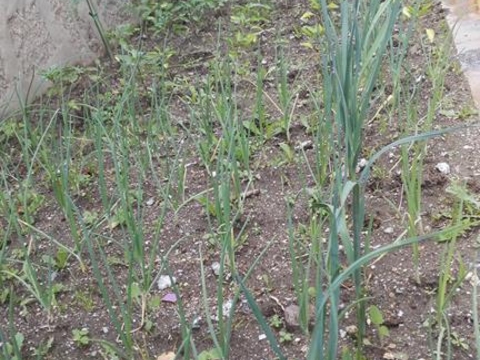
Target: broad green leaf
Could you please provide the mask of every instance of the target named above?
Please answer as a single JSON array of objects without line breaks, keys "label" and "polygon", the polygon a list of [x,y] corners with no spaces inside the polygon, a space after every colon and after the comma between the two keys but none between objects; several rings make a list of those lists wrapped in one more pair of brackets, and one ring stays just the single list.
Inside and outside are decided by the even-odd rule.
[{"label": "broad green leaf", "polygon": [[15,341],[19,349],[22,348],[24,340],[24,337],[22,333],[18,332],[19,333],[16,333],[14,337],[15,339]]},{"label": "broad green leaf", "polygon": [[279,145],[288,160],[288,161],[292,161],[294,157],[294,153],[289,145],[285,143],[282,143]]},{"label": "broad green leaf", "polygon": [[411,16],[411,8],[407,6],[405,6],[404,8],[403,6],[402,12],[405,17],[410,18],[411,18],[412,14]]},{"label": "broad green leaf", "polygon": [[377,306],[373,305],[369,307],[369,313],[370,319],[374,325],[378,325],[376,326],[383,324],[384,320],[383,321],[383,316],[381,312]]},{"label": "broad green leaf", "polygon": [[141,296],[141,290],[139,284],[135,282],[134,281],[131,285],[131,294],[132,298],[137,299],[139,299]]},{"label": "broad green leaf", "polygon": [[327,7],[330,10],[335,10],[339,9],[339,6],[333,2],[330,2]]},{"label": "broad green leaf", "polygon": [[388,337],[389,335],[389,331],[387,327],[385,326],[380,326],[378,329],[379,337],[381,338]]},{"label": "broad green leaf", "polygon": [[65,268],[68,258],[69,254],[65,249],[61,248],[57,251],[56,256],[56,266],[60,269],[61,269]]},{"label": "broad green leaf", "polygon": [[320,4],[318,0],[309,0],[310,5],[313,10],[320,10]]},{"label": "broad green leaf", "polygon": [[480,201],[479,201],[469,192],[465,186],[463,186],[457,182],[453,182],[447,189],[447,192],[457,197],[458,199],[471,204],[475,206],[476,208],[480,210]]},{"label": "broad green leaf", "polygon": [[299,45],[301,45],[306,48],[313,50],[314,50],[313,44],[310,42],[303,42]]},{"label": "broad green leaf", "polygon": [[303,21],[308,21],[312,16],[313,18],[314,14],[312,12],[308,11],[306,12],[302,15],[300,19]]},{"label": "broad green leaf", "polygon": [[199,354],[198,359],[201,360],[218,360],[222,359],[221,352],[216,348],[212,348],[214,349],[206,350],[203,351]]}]

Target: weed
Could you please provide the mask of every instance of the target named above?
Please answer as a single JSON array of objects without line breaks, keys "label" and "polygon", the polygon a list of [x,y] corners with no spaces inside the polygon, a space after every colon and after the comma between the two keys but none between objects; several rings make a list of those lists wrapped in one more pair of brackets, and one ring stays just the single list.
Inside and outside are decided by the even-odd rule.
[{"label": "weed", "polygon": [[257,2],[255,3],[248,3],[244,5],[238,5],[234,6],[230,20],[231,20],[232,24],[238,28],[232,37],[230,45],[234,48],[236,47],[249,48],[256,44],[264,28],[269,22],[269,15],[272,7],[267,3]]},{"label": "weed", "polygon": [[293,341],[293,335],[287,331],[285,330],[280,330],[279,334],[280,338],[280,340],[279,338],[280,343],[290,342]]},{"label": "weed", "polygon": [[89,331],[86,327],[82,329],[73,329],[72,332],[72,338],[76,345],[80,347],[84,347],[89,345],[91,342],[91,340],[89,336]]},{"label": "weed", "polygon": [[91,312],[95,307],[95,302],[93,298],[93,295],[91,291],[81,291],[79,290],[74,293],[74,301],[80,306],[87,312]]},{"label": "weed", "polygon": [[[109,68],[109,78],[101,70],[76,67],[50,68],[42,76],[56,85],[50,92],[60,104],[53,112],[47,108],[24,108],[22,121],[10,120],[0,123],[0,142],[10,146],[0,148],[0,214],[0,304],[6,308],[10,302],[8,338],[0,331],[3,358],[20,358],[26,342],[14,326],[14,317],[31,315],[33,303],[41,305],[49,320],[70,309],[58,294],[70,290],[73,303],[87,313],[100,310],[117,338],[115,343],[93,338],[88,328],[73,329],[72,338],[79,352],[96,343],[103,358],[151,358],[149,339],[161,330],[155,316],[169,309],[154,289],[161,274],[179,277],[181,283],[171,285],[176,301],[170,305],[180,334],[173,357],[208,359],[232,358],[232,332],[240,326],[235,311],[243,295],[277,358],[286,359],[281,349],[294,339],[279,314],[265,319],[256,300],[259,293],[274,298],[278,279],[260,268],[260,292],[251,288],[250,275],[273,244],[286,244],[282,267],[290,266],[293,296],[299,307],[300,336],[310,339],[307,359],[365,359],[366,323],[372,323],[382,349],[388,335],[381,310],[376,305],[367,306],[367,280],[362,268],[374,259],[404,247],[434,238],[444,247],[435,311],[430,324],[439,357],[455,348],[466,350],[466,340],[449,327],[446,311],[455,292],[467,277],[467,267],[456,254],[456,242],[479,224],[479,200],[461,184],[452,184],[448,191],[456,201],[453,209],[438,215],[446,227],[437,233],[424,235],[421,186],[427,140],[451,130],[430,131],[436,114],[461,119],[474,113],[469,105],[457,110],[444,102],[442,93],[444,73],[449,66],[449,54],[439,34],[430,29],[417,29],[417,21],[431,10],[427,1],[403,8],[398,0],[346,1],[335,3],[312,0],[309,8],[293,14],[291,40],[302,39],[299,47],[287,48],[284,31],[272,20],[276,4],[268,0],[232,3],[222,0],[198,0],[185,2],[138,0],[132,5],[143,23],[138,26],[125,26],[109,34],[108,42],[118,44],[118,73]],[[371,225],[365,230],[365,187],[370,176],[380,180],[389,178],[391,170],[373,163],[392,148],[400,148],[403,189],[407,202],[405,210],[407,238],[379,248],[370,247]],[[191,297],[185,293],[188,281],[178,269],[183,252],[190,251],[199,267],[200,311],[207,324],[198,336],[198,317],[190,318]],[[229,24],[220,23],[217,45],[194,43],[203,30],[192,26],[219,10],[227,11]],[[285,196],[286,221],[273,230],[257,218],[256,203],[267,213],[271,207],[270,187],[277,196]],[[425,83],[415,81],[420,72],[408,69],[405,60],[412,32],[421,33],[421,48],[429,61],[422,73]],[[378,144],[365,144],[365,129],[376,122],[385,133],[397,123],[404,137],[379,150]],[[306,69],[317,73],[300,86],[291,52],[299,51],[318,56],[319,66]],[[349,309],[356,309],[356,347],[340,349],[339,328]],[[85,290],[71,289],[56,281],[59,273],[93,281],[93,287]],[[82,97],[68,98],[71,85],[86,77],[92,82]],[[54,356],[53,338],[47,337],[33,351],[36,357]],[[178,43],[201,47],[206,56],[191,59],[178,44],[169,42],[178,33]],[[341,310],[341,291],[347,281],[353,285],[354,299]],[[213,256],[220,267],[214,277],[204,269]],[[429,83],[431,98],[419,104],[418,94]],[[55,229],[38,215],[52,211]],[[150,36],[164,43],[152,46],[143,39]],[[360,157],[369,157],[365,168],[357,170]],[[306,101],[298,93],[299,87],[309,95]],[[386,81],[393,84],[391,94],[386,92]],[[199,338],[208,348],[197,349]],[[476,325],[477,349],[480,340]],[[477,308],[473,320],[478,325]],[[139,38],[141,46],[131,44]]]},{"label": "weed", "polygon": [[206,11],[211,11],[220,7],[227,1],[223,0],[195,0],[187,2],[172,3],[166,0],[157,1],[149,0],[141,0],[139,4],[134,6],[141,18],[147,26],[152,26],[155,32],[160,32],[171,26],[177,32],[186,31],[189,29],[183,24],[191,22],[199,21]]},{"label": "weed", "polygon": [[45,358],[48,354],[52,348],[54,344],[54,338],[55,337],[51,336],[46,340],[41,342],[38,346],[38,347],[33,350],[32,354],[38,358]]},{"label": "weed", "polygon": [[66,268],[68,264],[68,260],[70,253],[64,249],[62,248],[61,248],[56,251],[55,257],[53,257],[49,255],[43,255],[42,258],[43,262],[47,265],[58,270],[61,270]]},{"label": "weed", "polygon": [[[85,69],[81,67],[77,66],[66,66],[62,67],[54,66],[42,72],[41,75],[43,77],[47,80],[58,86],[63,86],[63,84],[70,85],[78,81],[80,77],[84,73]],[[55,86],[52,88],[54,89],[57,87]]]},{"label": "weed", "polygon": [[270,318],[270,321],[269,321],[272,327],[277,328],[281,328],[283,326],[283,322],[280,317],[279,315],[275,314]]},{"label": "weed", "polygon": [[465,338],[458,336],[460,335],[456,332],[454,331],[451,334],[450,333],[452,345],[453,345],[462,349],[463,350],[467,351],[469,350],[469,346],[467,341]]},{"label": "weed", "polygon": [[378,336],[381,346],[383,346],[385,338],[389,336],[389,331],[387,327],[383,325],[384,322],[382,313],[378,307],[374,305],[371,305],[368,310],[369,318],[371,322],[375,327],[377,331]]},{"label": "weed", "polygon": [[24,337],[22,333],[17,332],[10,341],[3,344],[2,349],[3,356],[7,359],[16,360],[20,360],[22,359],[21,354],[22,349],[24,345]]}]

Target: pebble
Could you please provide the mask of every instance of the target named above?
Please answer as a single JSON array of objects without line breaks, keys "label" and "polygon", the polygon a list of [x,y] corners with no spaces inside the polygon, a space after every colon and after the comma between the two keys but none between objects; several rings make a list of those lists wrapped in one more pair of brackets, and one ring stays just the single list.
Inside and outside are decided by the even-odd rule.
[{"label": "pebble", "polygon": [[469,283],[473,286],[478,286],[480,285],[480,281],[478,275],[472,272],[468,272],[466,276],[465,275],[465,280],[471,282]]},{"label": "pebble", "polygon": [[163,302],[171,303],[175,303],[177,301],[177,297],[175,293],[167,293],[162,299]]},{"label": "pebble", "polygon": [[171,277],[168,275],[161,275],[157,283],[159,290],[163,290],[170,287],[177,282],[175,277]]},{"label": "pebble", "polygon": [[58,272],[54,271],[50,274],[50,281],[53,282],[56,278],[58,276]]},{"label": "pebble", "polygon": [[355,173],[358,173],[363,170],[368,163],[368,162],[365,158],[361,158],[363,159],[360,159],[358,163],[355,171],[357,172]]},{"label": "pebble", "polygon": [[439,172],[445,175],[451,174],[450,173],[450,168],[449,164],[448,164],[444,162],[440,162],[442,163],[438,163],[435,167]]},{"label": "pebble", "polygon": [[294,149],[297,151],[306,150],[313,148],[313,142],[311,140],[307,140],[302,142],[296,146],[295,147]]},{"label": "pebble", "polygon": [[291,304],[284,309],[284,318],[287,329],[292,329],[290,330],[298,329],[300,325],[298,319],[299,319],[300,307],[294,304]]},{"label": "pebble", "polygon": [[358,332],[358,330],[357,326],[353,325],[349,325],[351,326],[347,326],[345,330],[346,330],[347,334],[351,336],[355,336]]},{"label": "pebble", "polygon": [[223,316],[227,318],[230,316],[230,312],[233,305],[233,301],[231,299],[223,303],[222,308]]},{"label": "pebble", "polygon": [[219,276],[220,270],[220,263],[218,262],[214,262],[211,264],[211,268],[215,276]]},{"label": "pebble", "polygon": [[388,227],[386,228],[382,231],[386,234],[392,234],[394,231],[393,227]]},{"label": "pebble", "polygon": [[192,322],[192,329],[199,329],[201,327],[201,323],[202,319],[200,316],[195,316]]}]

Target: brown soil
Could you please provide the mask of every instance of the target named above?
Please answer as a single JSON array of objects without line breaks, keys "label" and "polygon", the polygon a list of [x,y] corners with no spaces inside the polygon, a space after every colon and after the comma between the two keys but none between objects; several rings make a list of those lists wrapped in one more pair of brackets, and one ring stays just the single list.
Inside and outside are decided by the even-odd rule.
[{"label": "brown soil", "polygon": [[[296,327],[285,323],[284,309],[296,302],[292,281],[287,226],[286,198],[297,196],[293,209],[295,226],[307,225],[311,216],[307,196],[301,190],[314,184],[302,161],[278,163],[282,156],[280,145],[287,140],[280,134],[262,144],[252,160],[255,175],[254,190],[246,200],[235,232],[245,227],[245,242],[237,247],[235,260],[240,274],[245,275],[254,260],[269,245],[247,283],[266,318],[279,317],[292,339],[280,345],[289,359],[305,359],[310,339]],[[427,325],[434,315],[441,257],[446,244],[425,242],[420,245],[419,267],[414,266],[411,247],[380,258],[365,269],[365,281],[370,303],[381,310],[390,335],[380,343],[373,324],[367,327],[369,344],[365,345],[366,359],[418,359],[432,357],[432,344],[436,347],[437,327]],[[72,330],[87,328],[90,338],[118,343],[117,335],[93,272],[93,265],[84,247],[84,269],[72,258],[54,280],[66,288],[56,296],[57,303],[49,317],[35,300],[22,305],[22,299],[32,298],[16,281],[1,278],[0,286],[12,287],[12,296],[0,305],[0,331],[7,333],[10,316],[16,330],[25,336],[24,357],[33,359],[32,351],[53,337],[52,348],[45,354],[44,359],[100,359],[105,351],[97,341],[81,347],[72,340]],[[200,269],[204,266],[210,314],[216,313],[216,276],[211,269],[212,264],[220,260],[219,247],[209,243],[210,220],[204,206],[192,200],[176,212],[168,210],[161,233],[158,258],[174,247],[168,258],[168,267],[177,280],[186,318],[191,322],[200,315],[199,328],[193,330],[192,336],[199,352],[213,347],[205,316]],[[454,202],[446,190],[453,180],[466,181],[471,192],[477,195],[480,188],[480,132],[476,127],[429,141],[423,181],[422,219],[425,232],[445,226],[450,220],[441,212],[450,213]],[[282,1],[274,6],[269,25],[264,27],[258,46],[267,67],[275,63],[275,39],[279,34],[285,39],[290,73],[290,84],[298,94],[298,104],[291,130],[291,142],[294,146],[312,137],[299,120],[314,110],[310,100],[318,89],[318,62],[316,53],[302,45],[305,39],[296,33],[299,19],[308,9],[308,1]],[[405,200],[399,170],[400,149],[394,149],[376,164],[367,189],[367,209],[373,223],[370,246],[375,248],[393,242],[405,229]],[[214,19],[221,18],[227,25],[232,11],[231,7],[211,15],[211,19],[189,28],[187,34],[162,36],[146,33],[142,46],[151,50],[157,44],[166,40],[176,51],[168,72],[170,81],[177,84],[195,84],[208,72],[208,63],[216,56],[218,28]],[[141,306],[134,306],[133,327],[137,358],[154,359],[169,351],[176,352],[182,343],[177,305],[162,302],[158,307],[149,308],[146,317],[153,325],[149,331],[142,322]],[[260,341],[261,329],[242,296],[236,308],[230,343],[230,359],[276,359],[266,339]],[[453,343],[452,359],[471,359],[475,357],[471,297],[472,285],[466,279],[453,296],[447,311],[452,339],[463,339]],[[122,247],[130,241],[130,236],[122,226],[111,229],[106,225],[97,230],[104,253],[113,262],[111,275],[103,266],[99,269],[108,286],[112,276],[120,285],[126,284],[129,273]],[[47,199],[36,215],[35,227],[71,247],[73,242],[69,225],[56,203],[51,189],[40,181],[44,175],[38,173],[38,190]],[[468,85],[452,59],[452,66],[446,75],[443,103],[456,112],[473,107]],[[146,256],[150,256],[149,251],[163,204],[153,179],[143,184],[143,228],[146,239]],[[194,147],[185,149],[185,161],[188,165],[185,200],[209,188],[209,176]],[[459,264],[469,267],[477,262],[474,249],[478,230],[473,228],[458,239],[451,284],[459,273]],[[380,121],[372,121],[365,132],[366,156],[399,137],[400,126],[396,123],[389,130],[381,129]],[[174,89],[171,100],[171,122],[178,132],[189,126],[188,87],[178,85]],[[75,199],[76,205],[83,210],[102,212],[102,203],[96,184],[95,169],[85,174],[92,178]],[[238,81],[240,113],[247,118],[252,114],[255,76],[246,76]],[[37,260],[57,250],[48,248],[49,241],[35,241],[36,235],[12,239],[7,251],[35,244],[33,254]],[[422,28],[434,28],[439,38],[445,30],[444,12],[438,3],[422,21]],[[421,75],[426,67],[422,47],[413,41],[410,47],[408,63],[412,71]],[[465,118],[439,111],[432,126],[439,128],[465,124]],[[110,81],[101,91],[120,88],[118,66],[103,68]],[[354,322],[355,314],[351,310],[342,324],[342,346],[353,346],[355,340],[343,332]],[[249,50],[239,54],[253,75],[257,69],[257,53]],[[175,144],[158,144],[160,167],[163,157],[175,156]],[[71,92],[81,103],[81,95],[92,81],[86,76]],[[225,278],[223,298],[230,299],[236,289],[234,280]],[[277,96],[273,80],[267,78],[264,83],[266,92],[275,100]],[[354,288],[345,283],[341,297],[346,303],[353,298]],[[88,126],[85,112],[78,111],[78,132]],[[445,176],[435,168],[442,161],[451,166],[451,173]],[[163,296],[172,290],[159,291],[154,283],[149,296]],[[267,111],[272,118],[278,117],[278,110],[271,104]],[[12,141],[10,150],[3,150],[13,155],[19,146]],[[419,96],[429,97],[429,87],[427,83]],[[78,152],[89,155],[93,150],[87,145]],[[307,158],[313,159],[315,149],[306,149]],[[107,160],[107,174],[115,175]],[[151,79],[146,78],[142,86],[148,88]],[[161,264],[159,259],[155,275],[160,272]],[[138,41],[141,36],[135,34],[131,41]],[[416,268],[421,282],[416,281]],[[225,24],[222,33],[229,31]],[[9,313],[9,302],[14,308]]]}]

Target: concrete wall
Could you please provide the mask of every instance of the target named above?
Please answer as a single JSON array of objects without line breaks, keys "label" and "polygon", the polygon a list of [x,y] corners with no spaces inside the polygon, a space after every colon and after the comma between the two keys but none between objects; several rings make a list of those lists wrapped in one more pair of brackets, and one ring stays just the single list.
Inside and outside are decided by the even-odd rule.
[{"label": "concrete wall", "polygon": [[[98,32],[90,15],[86,0],[0,0],[0,120],[9,112],[19,107],[18,96],[24,100],[29,89],[29,101],[47,88],[48,84],[38,76],[39,71],[47,69],[55,65],[61,66],[69,64],[89,64],[104,51]],[[104,28],[108,28],[128,21],[129,17],[125,8],[129,0],[93,0]]]}]

